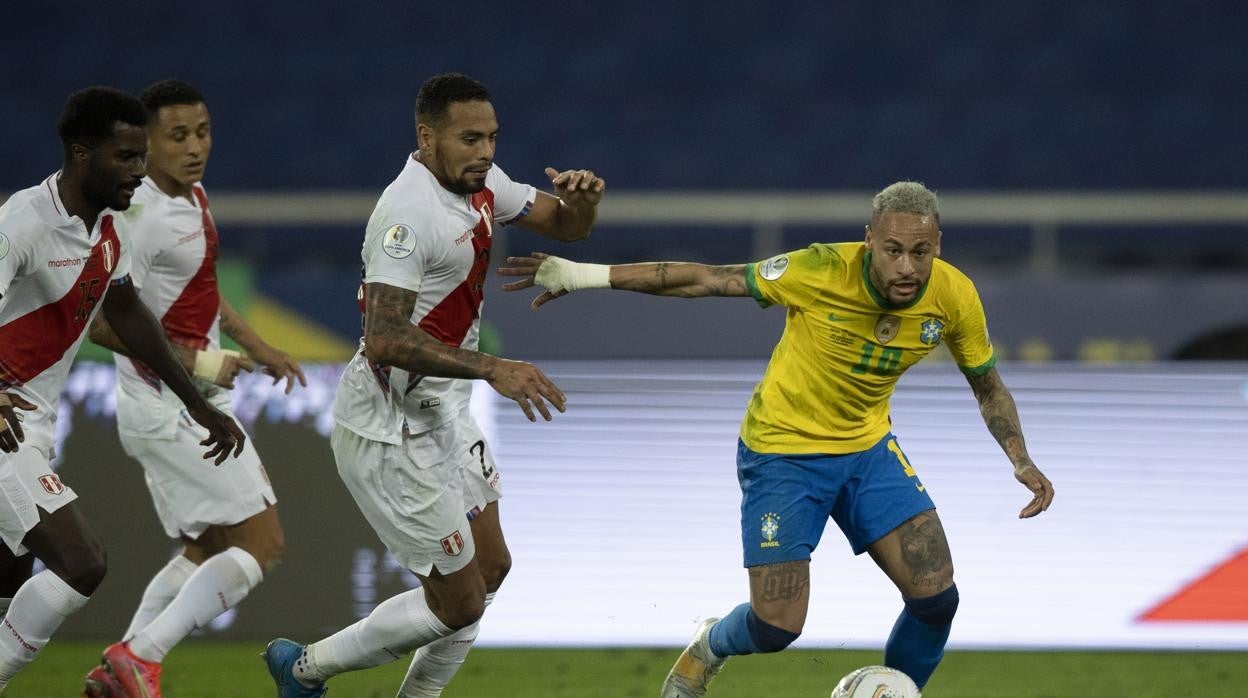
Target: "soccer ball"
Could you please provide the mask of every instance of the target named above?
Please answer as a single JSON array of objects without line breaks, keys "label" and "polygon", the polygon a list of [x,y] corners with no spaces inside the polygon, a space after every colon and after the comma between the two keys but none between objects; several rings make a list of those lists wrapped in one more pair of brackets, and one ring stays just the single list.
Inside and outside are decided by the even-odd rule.
[{"label": "soccer ball", "polygon": [[843,677],[831,693],[831,698],[920,698],[921,694],[915,683],[903,672],[883,666],[867,666],[856,670]]}]

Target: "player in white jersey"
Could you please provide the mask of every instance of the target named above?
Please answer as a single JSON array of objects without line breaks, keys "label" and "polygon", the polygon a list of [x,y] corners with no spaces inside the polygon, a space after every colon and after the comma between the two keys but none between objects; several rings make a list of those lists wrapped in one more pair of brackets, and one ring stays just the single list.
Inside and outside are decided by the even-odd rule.
[{"label": "player in white jersey", "polygon": [[[142,304],[130,282],[130,245],[120,212],[128,207],[145,171],[147,114],[139,99],[117,90],[97,86],[70,96],[58,126],[65,154],[62,170],[37,186],[16,193],[0,207],[0,487],[0,538],[13,554],[34,553],[48,568],[26,581],[15,594],[0,631],[0,690],[31,660],[65,618],[83,606],[105,575],[104,550],[74,503],[76,496],[50,468],[59,395],[77,350],[96,311],[101,308],[117,333],[184,403],[189,416],[208,430],[200,446],[212,446],[205,456],[219,463],[242,452],[246,439],[233,421],[202,398],[167,343],[158,322]],[[12,408],[23,410],[21,419]]]},{"label": "player in white jersey", "polygon": [[[160,694],[161,661],[177,642],[239,602],[278,564],[285,548],[275,496],[255,448],[249,442],[241,456],[213,470],[199,467],[196,452],[203,430],[182,416],[182,406],[146,365],[134,358],[101,317],[90,329],[91,340],[117,353],[119,431],[124,450],[142,464],[150,493],[167,536],[181,541],[183,550],[153,577],[122,640],[106,648],[103,663],[87,674],[87,696],[108,696],[108,691],[154,698]],[[231,414],[229,391],[239,370],[252,370],[252,360],[289,389],[305,379],[297,361],[263,341],[217,291],[218,234],[201,181],[212,146],[210,115],[201,92],[183,81],[163,80],[148,87],[140,96],[148,112],[148,175],[125,215],[131,232],[132,282],[144,304],[159,318],[170,343],[196,378],[200,393],[223,412]],[[247,357],[220,348],[219,333],[224,330],[247,351]]]},{"label": "player in white jersey", "polygon": [[384,601],[367,618],[307,648],[286,639],[272,641],[265,656],[282,698],[323,695],[325,679],[342,672],[379,665],[417,650],[399,695],[436,697],[461,665],[478,631],[478,621],[511,566],[499,519],[500,477],[487,444],[467,410],[471,379],[484,379],[499,393],[516,401],[531,421],[551,418],[548,403],[562,412],[566,397],[541,371],[531,364],[492,357],[477,351],[479,319],[493,233],[498,226],[516,223],[552,238],[569,242],[587,237],[605,188],[604,181],[585,169],[560,172],[547,168],[558,197],[512,181],[493,163],[498,125],[487,88],[471,78],[455,73],[433,77],[422,86],[416,105],[418,151],[407,158],[397,179],[383,193],[367,225],[362,255],[364,264],[361,302],[366,315],[361,351],[347,367],[338,387],[334,412],[336,424],[331,441],[340,475],[366,518],[395,557],[420,578],[422,586]]}]

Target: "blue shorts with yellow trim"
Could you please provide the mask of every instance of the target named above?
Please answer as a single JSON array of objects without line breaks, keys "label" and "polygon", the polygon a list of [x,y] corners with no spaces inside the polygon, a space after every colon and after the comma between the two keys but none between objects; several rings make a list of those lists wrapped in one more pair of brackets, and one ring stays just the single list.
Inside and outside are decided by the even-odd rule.
[{"label": "blue shorts with yellow trim", "polygon": [[936,507],[891,432],[870,449],[846,455],[757,453],[738,440],[738,479],[742,490],[742,538],[745,567],[810,559],[830,516],[842,530],[856,555],[913,516]]}]

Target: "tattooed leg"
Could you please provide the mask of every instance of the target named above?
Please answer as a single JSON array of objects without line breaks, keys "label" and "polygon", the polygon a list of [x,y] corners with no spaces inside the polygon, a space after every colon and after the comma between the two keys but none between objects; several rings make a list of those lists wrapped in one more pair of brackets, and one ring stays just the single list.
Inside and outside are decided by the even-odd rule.
[{"label": "tattooed leg", "polygon": [[868,550],[877,564],[893,582],[904,596],[910,598],[931,596],[948,588],[953,585],[953,565],[946,535],[935,510],[929,510],[913,517],[870,546]]}]

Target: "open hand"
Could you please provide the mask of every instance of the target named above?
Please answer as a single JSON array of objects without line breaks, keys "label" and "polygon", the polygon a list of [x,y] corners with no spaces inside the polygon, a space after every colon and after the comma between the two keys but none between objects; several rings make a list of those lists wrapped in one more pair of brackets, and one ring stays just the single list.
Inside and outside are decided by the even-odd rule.
[{"label": "open hand", "polygon": [[553,419],[546,403],[554,406],[560,412],[566,411],[566,396],[542,371],[535,366],[526,362],[503,359],[499,359],[491,373],[486,379],[493,389],[502,395],[516,401],[530,422],[536,422],[535,409],[547,421]]},{"label": "open hand", "polygon": [[[502,288],[507,291],[520,291],[537,285],[536,278],[543,264],[550,256],[544,253],[534,252],[528,257],[507,257],[507,263],[512,266],[498,268],[498,274],[506,276],[518,276],[527,277],[520,280],[503,284]],[[546,288],[539,296],[535,297],[531,304],[532,309],[536,309],[553,299],[566,295],[570,292],[563,288],[555,292]]]},{"label": "open hand", "polygon": [[234,458],[240,456],[247,438],[234,420],[206,402],[202,402],[199,406],[187,408],[189,416],[209,431],[209,436],[200,442],[200,446],[212,446],[204,455],[204,459],[214,459],[217,466],[233,453]]},{"label": "open hand", "polygon": [[249,352],[249,356],[254,362],[262,367],[262,372],[273,378],[274,386],[283,379],[287,381],[284,393],[289,395],[297,380],[300,386],[307,387],[307,381],[299,363],[295,359],[285,352],[268,345],[266,345],[254,352]]}]

